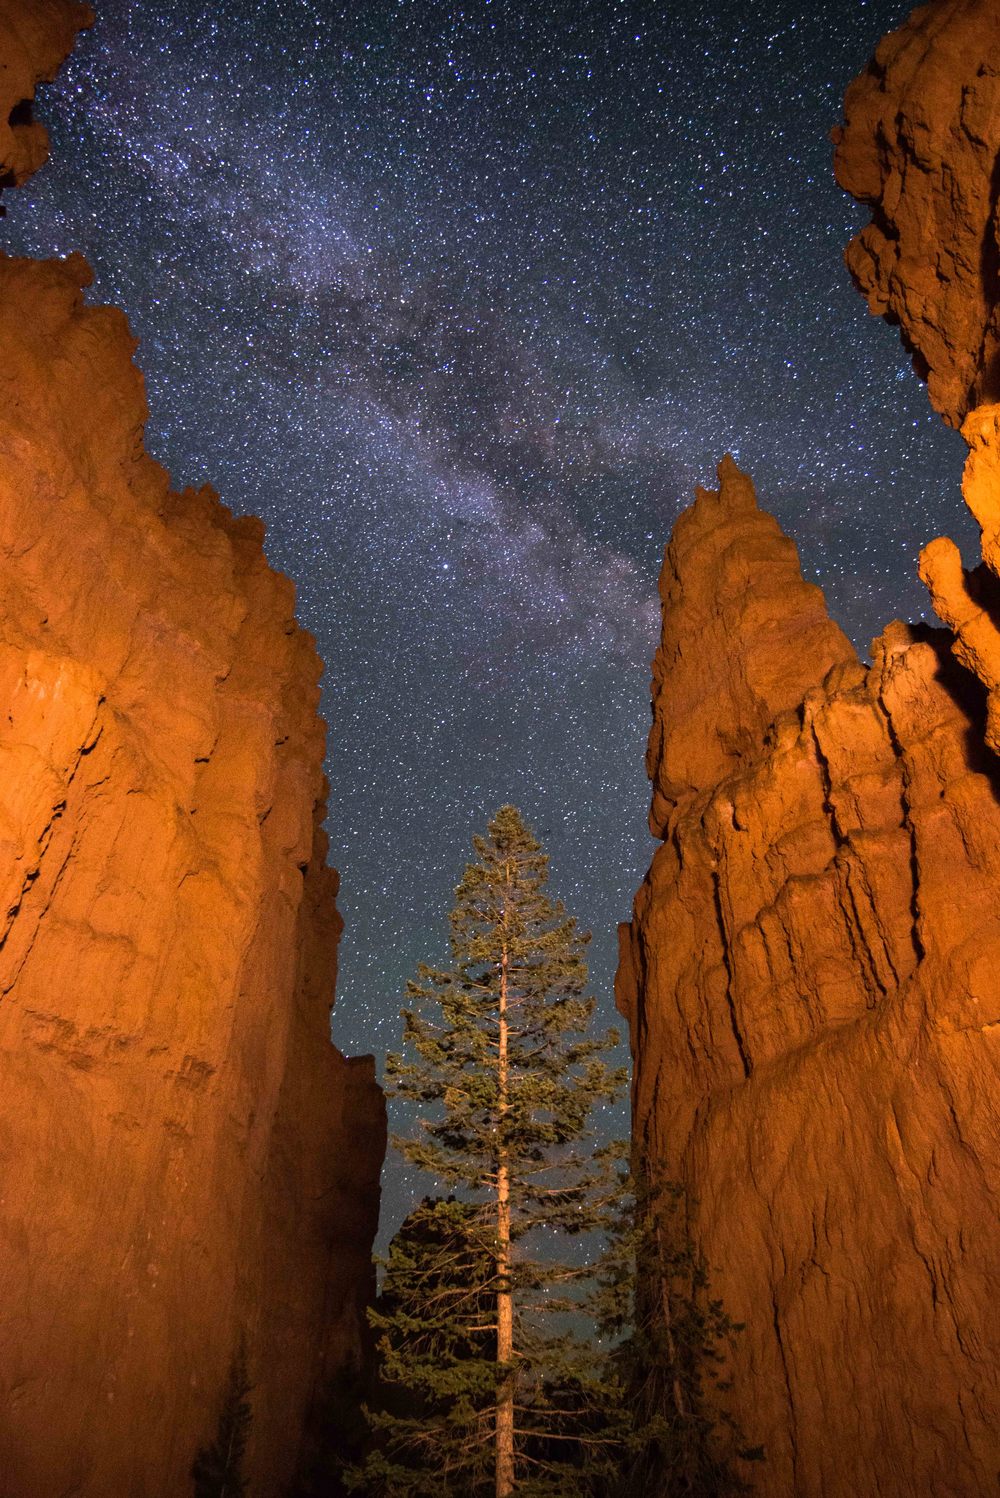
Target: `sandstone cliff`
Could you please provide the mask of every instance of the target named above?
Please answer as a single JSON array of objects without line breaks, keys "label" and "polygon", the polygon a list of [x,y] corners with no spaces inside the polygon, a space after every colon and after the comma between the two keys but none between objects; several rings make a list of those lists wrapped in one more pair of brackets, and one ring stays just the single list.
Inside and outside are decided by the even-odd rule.
[{"label": "sandstone cliff", "polygon": [[[214,1437],[227,1372],[242,1337],[254,1385],[249,1490],[270,1496],[290,1477],[306,1406],[320,1379],[359,1357],[384,1140],[384,1110],[370,1059],[347,1061],[328,1042],[339,916],[322,833],[324,729],[317,716],[319,664],[310,638],[295,625],[293,586],[266,564],[259,521],[233,518],[210,491],[171,493],[166,473],[143,452],[144,394],[124,316],[85,304],[86,264],[76,257],[46,264],[0,257],[0,664],[5,710],[0,720],[0,1388],[0,1493],[7,1498],[51,1498],[57,1494],[174,1498],[188,1490],[191,1458]],[[0,140],[3,181],[19,182],[45,149],[20,100],[55,66],[85,13],[71,3],[0,3],[0,109],[15,100],[15,131]]]},{"label": "sandstone cliff", "polygon": [[730,1314],[748,1324],[736,1347],[734,1405],[747,1434],[768,1448],[754,1488],[766,1495],[968,1498],[995,1490],[1000,1464],[1000,995],[1000,499],[1000,174],[1000,11],[991,0],[938,0],[881,43],[868,70],[849,90],[835,158],[839,181],[872,209],[872,222],[849,247],[847,264],[872,309],[898,324],[937,409],[964,433],[970,449],[963,492],[983,531],[983,563],[966,574],[954,544],[941,538],[924,550],[920,568],[946,630],[890,625],[863,666],[799,570],[796,554],[730,461],[721,466],[719,494],[703,493],[678,522],[662,569],[663,634],[654,669],[651,829],[662,841],[622,936],[617,1001],[629,1020],[635,1064],[633,1106],[637,1145],[690,1188],[694,1229]]},{"label": "sandstone cliff", "polygon": [[826,615],[819,589],[803,583],[794,546],[757,506],[749,480],[725,462],[719,494],[703,493],[678,522],[662,570],[663,642],[656,657],[649,769],[654,785],[652,829],[663,840],[622,935],[617,999],[629,1022],[635,1062],[634,1123],[638,1148],[682,1178],[697,1199],[694,1230],[714,1270],[713,1287],[746,1331],[736,1344],[734,1406],[749,1437],[766,1445],[767,1461],[752,1477],[760,1494],[959,1498],[992,1491],[1000,1465],[1000,1230],[1000,1136],[996,1100],[1000,1092],[1000,766],[983,744],[984,690],[951,656],[949,633],[893,624],[875,644],[869,669]]}]

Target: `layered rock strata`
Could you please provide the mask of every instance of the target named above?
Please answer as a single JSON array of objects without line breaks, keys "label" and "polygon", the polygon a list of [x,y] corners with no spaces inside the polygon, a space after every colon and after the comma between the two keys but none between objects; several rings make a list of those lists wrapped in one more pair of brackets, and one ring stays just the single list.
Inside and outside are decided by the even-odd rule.
[{"label": "layered rock strata", "polygon": [[[143,449],[145,398],[124,316],[86,303],[87,265],[77,257],[44,264],[0,257],[0,680],[0,1232],[0,1493],[6,1498],[50,1498],[57,1494],[166,1498],[190,1491],[191,1460],[214,1439],[229,1374],[242,1346],[253,1388],[247,1475],[252,1494],[280,1493],[294,1468],[305,1409],[321,1381],[359,1359],[386,1124],[370,1058],[348,1061],[329,1044],[329,1018],[340,924],[322,829],[324,728],[317,716],[319,663],[310,637],[295,624],[293,586],[266,564],[259,521],[234,518],[210,490],[177,492]],[[0,2],[5,100],[49,75],[82,15],[78,5]],[[44,147],[22,108],[0,148],[6,180],[19,181]]]},{"label": "layered rock strata", "polygon": [[664,637],[656,658],[648,767],[654,788],[651,828],[662,841],[622,936],[617,1001],[629,1021],[635,1066],[633,1104],[636,1145],[690,1188],[695,1236],[709,1258],[713,1289],[746,1330],[735,1342],[733,1407],[748,1436],[767,1447],[755,1492],[805,1498],[967,1498],[993,1490],[1000,1465],[1000,1220],[1000,993],[1000,765],[984,744],[985,691],[953,657],[949,632],[890,625],[866,668],[826,613],[820,590],[803,582],[794,546],[757,506],[750,481],[727,460],[717,493],[703,493],[677,523],[661,574]]}]

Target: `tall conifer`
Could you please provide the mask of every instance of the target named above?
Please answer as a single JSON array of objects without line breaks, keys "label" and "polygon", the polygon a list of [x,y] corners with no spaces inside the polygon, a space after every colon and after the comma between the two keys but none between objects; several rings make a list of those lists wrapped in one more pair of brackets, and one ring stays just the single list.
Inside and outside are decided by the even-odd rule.
[{"label": "tall conifer", "polygon": [[617,1033],[590,1034],[594,1003],[585,995],[587,934],[546,891],[549,860],[514,806],[498,811],[459,882],[451,917],[451,966],[440,969],[422,965],[407,989],[403,1055],[388,1057],[387,1074],[393,1096],[418,1110],[418,1129],[395,1142],[406,1158],[458,1200],[425,1203],[402,1237],[375,1322],[380,1334],[386,1406],[375,1418],[378,1441],[365,1466],[349,1477],[354,1488],[412,1498],[441,1494],[526,1498],[587,1492],[610,1446],[601,1426],[606,1399],[600,1360],[582,1318],[588,1254],[571,1246],[603,1226],[616,1182],[610,1154],[594,1142],[592,1111],[620,1095],[627,1077],[606,1059]]}]

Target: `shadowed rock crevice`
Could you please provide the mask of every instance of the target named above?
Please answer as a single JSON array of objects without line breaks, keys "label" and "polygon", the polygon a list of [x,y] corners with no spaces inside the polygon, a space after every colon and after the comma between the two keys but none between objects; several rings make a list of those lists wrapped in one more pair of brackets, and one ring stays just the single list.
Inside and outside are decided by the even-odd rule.
[{"label": "shadowed rock crevice", "polygon": [[[983,239],[980,270],[983,301],[988,310],[986,327],[977,360],[981,372],[976,381],[973,404],[992,404],[1000,399],[1000,348],[998,344],[997,318],[1000,299],[1000,241],[998,237],[998,211],[1000,207],[1000,151],[995,157],[990,175],[989,204],[989,217]],[[986,141],[986,145],[996,144]]]}]

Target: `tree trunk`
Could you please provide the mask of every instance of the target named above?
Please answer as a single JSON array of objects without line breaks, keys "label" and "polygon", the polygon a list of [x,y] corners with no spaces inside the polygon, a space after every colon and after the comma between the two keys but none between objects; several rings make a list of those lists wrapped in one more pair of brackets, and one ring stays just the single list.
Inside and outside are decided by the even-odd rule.
[{"label": "tree trunk", "polygon": [[[510,1176],[506,1145],[502,1131],[498,1153],[497,1188],[497,1268],[498,1280],[497,1303],[497,1359],[500,1375],[496,1409],[495,1498],[509,1498],[514,1491],[514,1392],[511,1366],[513,1355],[513,1297],[510,1279],[511,1265]],[[508,950],[505,936],[502,947],[499,1004],[498,1121],[502,1129],[508,1103]]]}]

